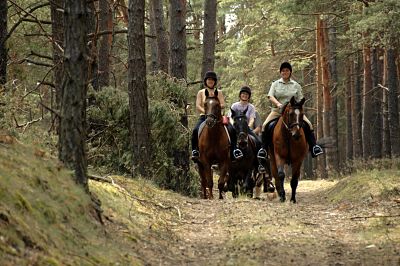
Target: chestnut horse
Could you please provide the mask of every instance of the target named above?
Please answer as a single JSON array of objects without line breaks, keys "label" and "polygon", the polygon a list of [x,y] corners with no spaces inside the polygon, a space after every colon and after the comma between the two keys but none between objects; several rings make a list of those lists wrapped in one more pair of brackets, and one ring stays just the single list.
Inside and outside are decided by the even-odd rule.
[{"label": "chestnut horse", "polygon": [[292,97],[289,103],[284,106],[281,116],[278,120],[274,129],[272,137],[272,144],[269,149],[271,156],[271,165],[272,175],[274,176],[276,188],[281,202],[284,202],[286,199],[284,187],[284,177],[285,179],[284,165],[287,164],[291,166],[292,172],[292,177],[290,183],[292,191],[291,201],[296,204],[296,191],[300,174],[301,165],[308,151],[308,146],[302,126],[303,122],[303,105],[305,101],[304,97],[300,102],[296,101],[294,97]]},{"label": "chestnut horse", "polygon": [[207,90],[205,90],[206,99],[204,104],[204,108],[206,117],[205,124],[199,136],[199,149],[200,155],[198,165],[198,170],[201,180],[203,199],[212,199],[213,197],[212,191],[213,187],[213,173],[211,167],[217,163],[219,170],[219,178],[218,182],[219,194],[219,198],[223,200],[223,193],[227,191],[228,187],[228,181],[229,177],[228,173],[230,165],[230,144],[228,135],[223,122],[223,118],[221,112],[221,106],[218,97],[218,91],[214,90],[214,96],[210,97]]}]

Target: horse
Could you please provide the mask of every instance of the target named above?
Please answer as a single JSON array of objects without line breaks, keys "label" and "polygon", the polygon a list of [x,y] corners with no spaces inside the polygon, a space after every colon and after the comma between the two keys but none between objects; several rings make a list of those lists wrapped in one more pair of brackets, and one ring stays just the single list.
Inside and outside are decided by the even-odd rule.
[{"label": "horse", "polygon": [[260,161],[257,159],[256,154],[259,149],[261,144],[253,135],[249,134],[248,120],[246,114],[248,110],[247,108],[242,112],[236,112],[231,109],[231,116],[233,120],[233,125],[237,135],[237,145],[242,151],[244,155],[242,159],[233,162],[230,173],[230,189],[232,192],[233,197],[237,197],[240,193],[244,193],[253,198],[253,190],[255,187],[255,198],[259,200],[261,192],[261,186],[264,181],[264,192],[274,192],[274,187],[272,183],[272,179],[268,160],[263,165],[266,170],[266,173],[259,173],[258,168]]},{"label": "horse", "polygon": [[201,180],[202,194],[204,199],[213,199],[213,177],[212,166],[217,164],[219,169],[219,178],[218,183],[219,195],[219,199],[223,199],[223,195],[228,189],[228,185],[229,177],[228,173],[230,166],[231,159],[230,158],[230,143],[227,131],[223,123],[223,118],[221,112],[221,105],[218,99],[218,90],[214,90],[214,97],[209,96],[208,90],[205,90],[205,94],[206,98],[204,103],[204,107],[206,119],[204,126],[199,134],[199,150],[200,154],[198,164],[198,170]]},{"label": "horse", "polygon": [[236,112],[231,109],[231,117],[233,120],[233,126],[235,130],[237,137],[237,147],[241,150],[243,154],[243,158],[239,160],[233,162],[230,171],[229,190],[231,190],[234,198],[238,197],[240,193],[245,193],[251,198],[253,194],[253,190],[255,183],[252,177],[253,170],[257,169],[258,163],[256,156],[256,142],[253,136],[249,135],[248,130],[249,132],[248,122],[246,114],[247,108],[242,112]]},{"label": "horse", "polygon": [[292,172],[292,177],[290,182],[292,193],[290,201],[296,204],[296,191],[300,174],[300,169],[303,161],[308,151],[308,146],[302,126],[304,122],[303,119],[303,105],[305,101],[304,97],[299,103],[293,96],[290,101],[284,105],[282,113],[275,126],[272,136],[272,145],[268,148],[271,155],[271,162],[272,174],[275,179],[276,188],[281,202],[284,202],[286,199],[284,187],[284,177],[285,179],[284,165],[287,164],[291,166]]}]

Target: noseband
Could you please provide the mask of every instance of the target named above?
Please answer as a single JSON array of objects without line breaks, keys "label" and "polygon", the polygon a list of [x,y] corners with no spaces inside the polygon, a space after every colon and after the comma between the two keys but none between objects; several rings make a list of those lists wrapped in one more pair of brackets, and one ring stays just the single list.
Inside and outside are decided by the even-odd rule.
[{"label": "noseband", "polygon": [[210,113],[212,114],[207,114],[206,117],[206,122],[207,126],[211,128],[215,126],[218,122],[218,117],[214,114]]}]

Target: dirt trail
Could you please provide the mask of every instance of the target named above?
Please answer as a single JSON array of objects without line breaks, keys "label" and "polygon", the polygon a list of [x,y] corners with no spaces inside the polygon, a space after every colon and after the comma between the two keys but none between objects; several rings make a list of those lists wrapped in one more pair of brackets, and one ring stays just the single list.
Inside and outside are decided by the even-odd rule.
[{"label": "dirt trail", "polygon": [[[298,204],[281,203],[276,199],[270,202],[264,193],[260,201],[246,198],[218,200],[201,200],[185,198],[185,202],[176,203],[183,217],[179,223],[171,223],[170,227],[175,239],[165,240],[172,242],[168,254],[162,254],[151,262],[163,265],[179,264],[188,265],[400,265],[400,245],[399,232],[391,233],[391,228],[397,229],[400,222],[400,204],[393,201],[370,201],[359,203],[343,202],[339,204],[334,204],[327,201],[320,191],[333,185],[331,181],[301,181],[297,193]],[[286,194],[290,193],[290,186],[286,185]]]}]

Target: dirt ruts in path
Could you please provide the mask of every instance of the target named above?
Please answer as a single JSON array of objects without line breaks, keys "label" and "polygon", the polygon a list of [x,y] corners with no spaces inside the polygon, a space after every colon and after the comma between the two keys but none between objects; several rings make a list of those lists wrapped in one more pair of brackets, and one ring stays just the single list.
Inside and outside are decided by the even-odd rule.
[{"label": "dirt ruts in path", "polygon": [[[264,193],[260,201],[246,198],[217,200],[185,199],[177,204],[182,214],[181,222],[171,224],[170,229],[175,237],[168,254],[161,254],[157,260],[160,265],[176,264],[191,265],[400,265],[400,240],[398,231],[400,220],[400,204],[392,201],[344,202],[333,204],[324,197],[323,191],[333,185],[333,182],[323,181],[300,181],[297,197],[299,203],[293,204],[289,202],[281,203],[277,199],[269,201]],[[286,192],[290,194],[290,187],[286,184]]]}]

